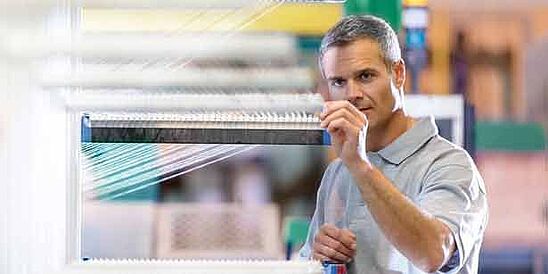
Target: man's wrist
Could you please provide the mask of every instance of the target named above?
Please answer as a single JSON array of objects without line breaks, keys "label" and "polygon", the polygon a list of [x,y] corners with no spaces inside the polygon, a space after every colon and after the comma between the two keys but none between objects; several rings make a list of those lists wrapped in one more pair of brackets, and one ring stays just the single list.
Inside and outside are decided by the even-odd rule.
[{"label": "man's wrist", "polygon": [[374,167],[367,159],[361,159],[360,157],[360,159],[346,163],[346,165],[351,174],[357,177],[358,177],[362,178],[370,175],[371,174]]}]

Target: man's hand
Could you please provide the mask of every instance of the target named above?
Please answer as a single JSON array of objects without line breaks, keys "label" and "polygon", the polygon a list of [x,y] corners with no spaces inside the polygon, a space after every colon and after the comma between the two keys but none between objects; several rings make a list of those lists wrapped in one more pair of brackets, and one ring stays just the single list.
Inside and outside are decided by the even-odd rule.
[{"label": "man's hand", "polygon": [[351,261],[356,252],[356,237],[354,233],[347,229],[341,229],[329,224],[323,224],[314,239],[313,250],[313,258],[322,261],[329,261],[339,263],[345,263]]},{"label": "man's hand", "polygon": [[338,157],[348,166],[348,164],[354,164],[362,160],[368,162],[365,153],[365,137],[367,130],[368,122],[367,117],[348,101],[343,100],[341,101],[329,101],[324,104],[324,109],[320,116],[322,127],[327,129],[332,138],[332,145]]}]

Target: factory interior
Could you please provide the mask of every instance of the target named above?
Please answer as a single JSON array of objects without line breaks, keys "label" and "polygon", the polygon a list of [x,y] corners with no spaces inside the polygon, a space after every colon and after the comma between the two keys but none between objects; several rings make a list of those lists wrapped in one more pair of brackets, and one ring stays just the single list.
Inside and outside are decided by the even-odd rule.
[{"label": "factory interior", "polygon": [[476,164],[487,188],[489,215],[479,258],[478,274],[548,274],[548,168],[546,151],[548,84],[548,2],[543,0],[503,0],[493,1],[445,0],[114,0],[3,0],[0,4],[0,274],[97,273],[321,273],[321,263],[297,260],[299,248],[304,244],[324,170],[336,157],[317,119],[323,103],[318,91],[325,84],[318,67],[318,52],[323,35],[345,15],[371,14],[385,19],[397,33],[406,65],[405,100],[407,110],[413,117],[433,116],[443,137],[467,150]]}]

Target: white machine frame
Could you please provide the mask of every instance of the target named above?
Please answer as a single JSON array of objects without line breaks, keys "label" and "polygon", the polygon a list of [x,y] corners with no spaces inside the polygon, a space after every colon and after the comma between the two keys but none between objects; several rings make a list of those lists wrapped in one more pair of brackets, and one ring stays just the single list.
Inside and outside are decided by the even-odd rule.
[{"label": "white machine frame", "polygon": [[[80,110],[67,108],[68,119],[69,123],[68,129],[69,133],[67,170],[66,197],[66,223],[67,227],[65,236],[66,246],[65,263],[53,273],[73,274],[102,273],[110,273],[114,271],[118,273],[130,273],[134,274],[149,273],[167,274],[172,273],[198,273],[202,274],[217,273],[226,273],[243,274],[260,273],[270,274],[274,273],[287,274],[319,274],[323,271],[319,262],[309,261],[227,260],[176,260],[134,259],[123,260],[111,259],[84,261],[81,258],[82,209],[83,201],[81,179],[82,181],[81,167],[82,162],[80,157],[81,143],[81,117],[82,113]],[[58,254],[60,258],[62,254]]]},{"label": "white machine frame", "polygon": [[460,95],[406,95],[405,102],[406,109],[411,117],[423,117],[431,115],[436,119],[450,119],[452,122],[452,136],[451,141],[460,146],[464,146],[464,98]]}]

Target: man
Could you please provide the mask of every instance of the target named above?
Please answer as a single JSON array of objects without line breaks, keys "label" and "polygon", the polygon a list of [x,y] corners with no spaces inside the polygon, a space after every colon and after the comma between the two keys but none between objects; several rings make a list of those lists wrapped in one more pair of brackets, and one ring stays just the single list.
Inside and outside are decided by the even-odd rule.
[{"label": "man", "polygon": [[[339,159],[330,164],[325,173],[318,191],[317,206],[310,227],[307,241],[300,252],[301,257],[331,262],[346,263],[349,273],[421,273],[426,272],[457,273],[477,273],[478,257],[487,218],[486,194],[484,184],[472,160],[465,151],[440,137],[432,117],[415,120],[406,114],[403,104],[405,69],[396,35],[385,21],[371,16],[351,16],[341,20],[323,38],[320,50],[319,65],[328,87],[324,109],[320,116],[321,124],[331,135],[333,148]],[[332,218],[339,213],[342,223]]]}]

